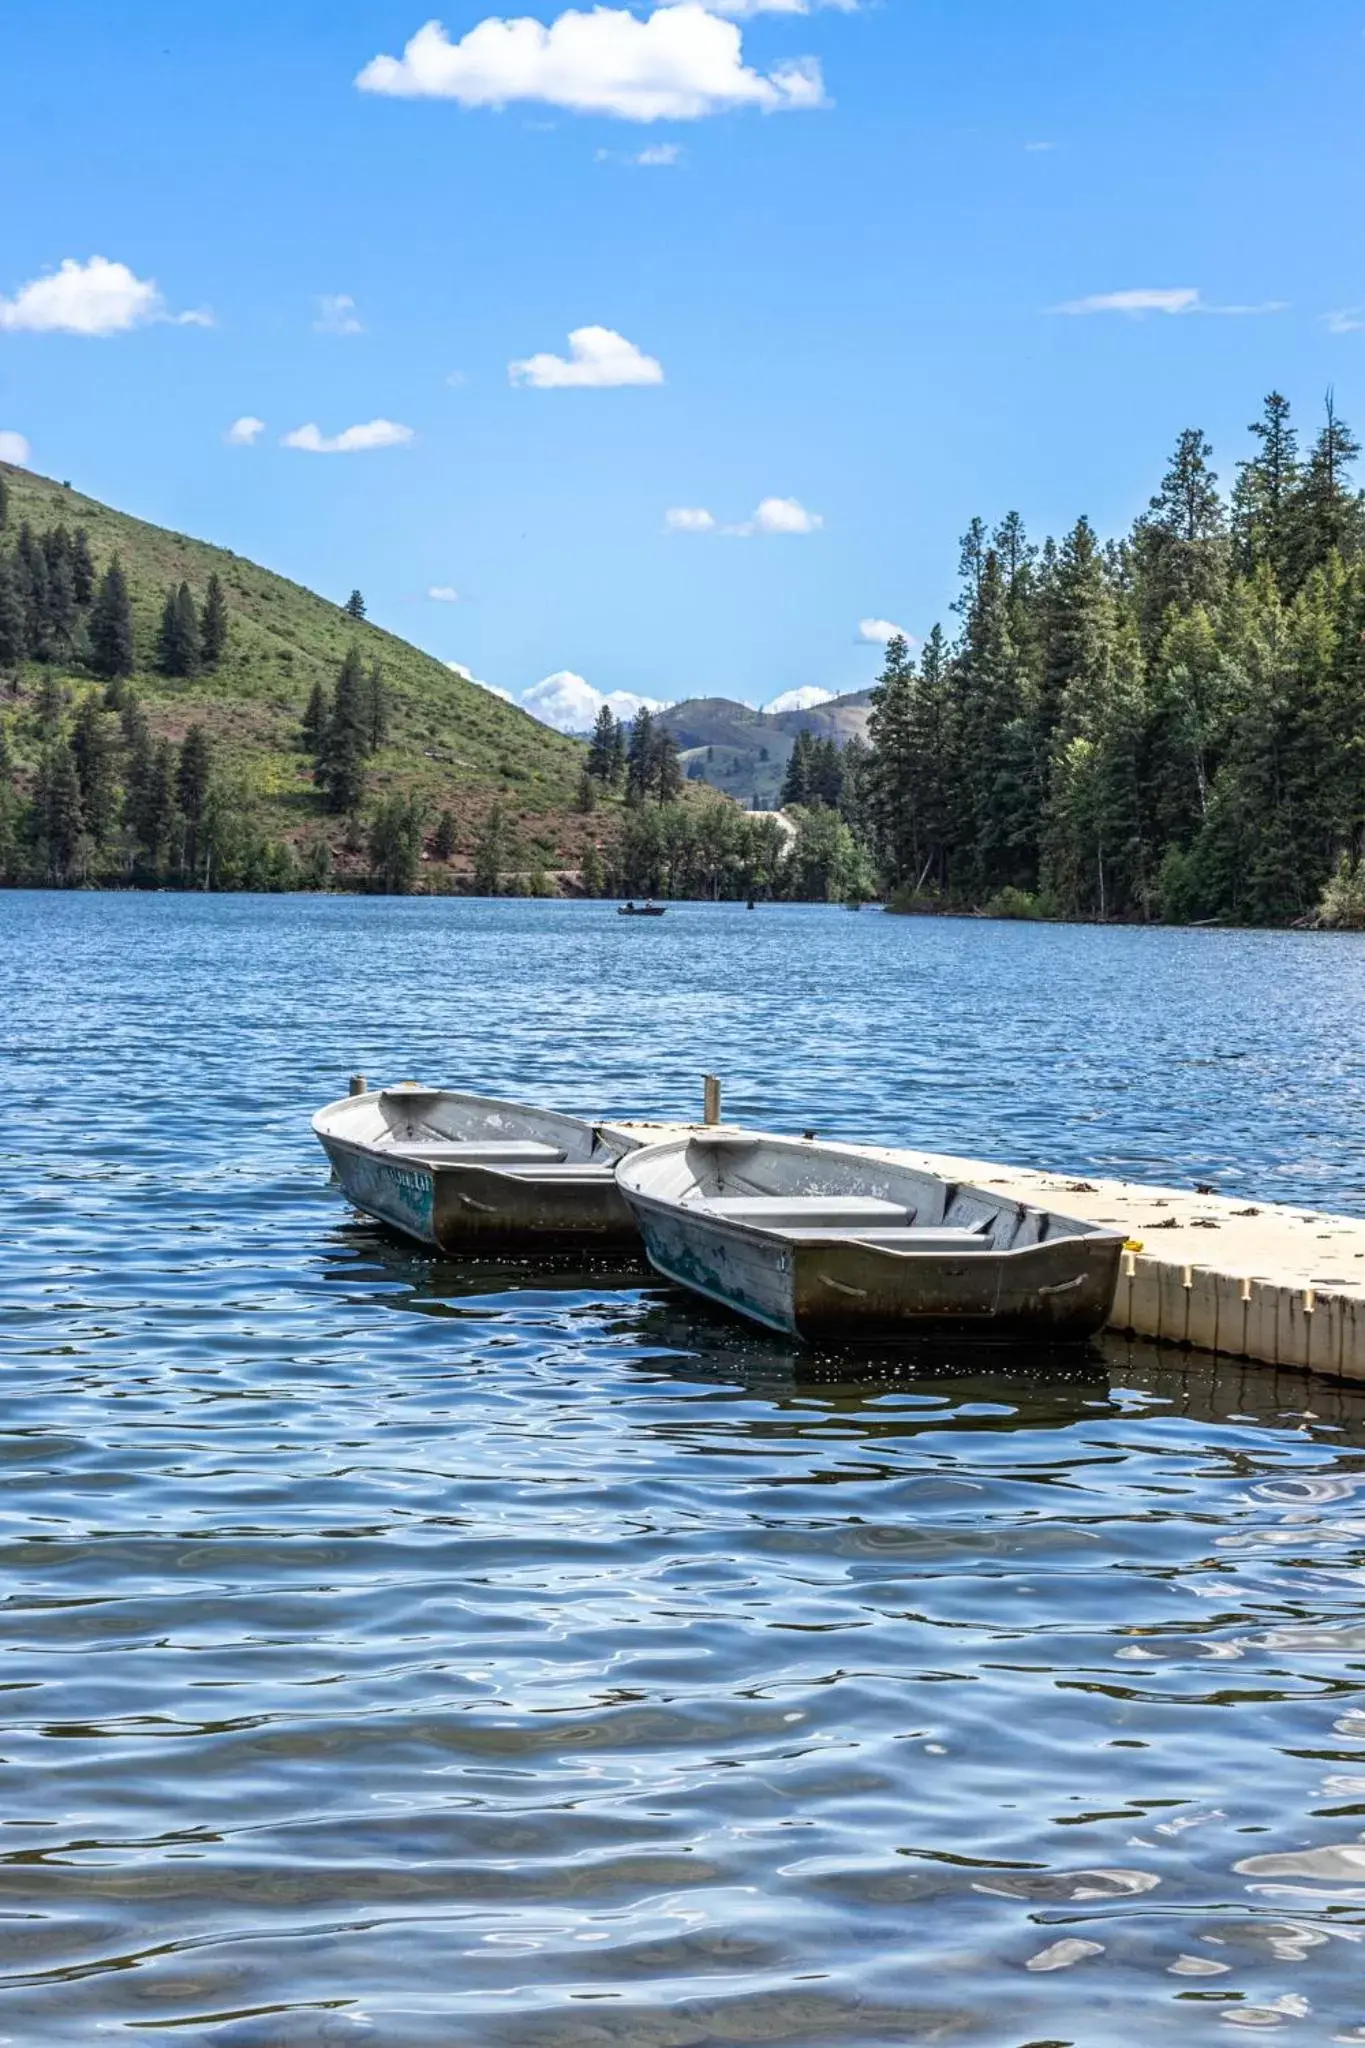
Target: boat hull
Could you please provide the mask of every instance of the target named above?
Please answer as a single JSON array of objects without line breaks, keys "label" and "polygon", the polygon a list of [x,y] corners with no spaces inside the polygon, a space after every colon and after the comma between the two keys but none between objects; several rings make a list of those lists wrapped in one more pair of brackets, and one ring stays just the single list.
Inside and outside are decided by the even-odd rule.
[{"label": "boat hull", "polygon": [[428,1165],[417,1161],[386,1158],[381,1152],[324,1135],[322,1141],[343,1192],[352,1205],[417,1241],[446,1253],[486,1249],[525,1250],[593,1245],[615,1249],[639,1244],[638,1227],[613,1178],[530,1176],[477,1165]]},{"label": "boat hull", "polygon": [[1108,1318],[1117,1281],[1121,1246],[1103,1238],[1091,1244],[1062,1241],[1013,1252],[908,1258],[857,1243],[784,1245],[779,1251],[762,1234],[718,1221],[704,1223],[635,1196],[636,1214],[649,1262],[661,1275],[769,1328],[810,1341],[920,1337],[1053,1343],[1082,1341],[1102,1329]]}]

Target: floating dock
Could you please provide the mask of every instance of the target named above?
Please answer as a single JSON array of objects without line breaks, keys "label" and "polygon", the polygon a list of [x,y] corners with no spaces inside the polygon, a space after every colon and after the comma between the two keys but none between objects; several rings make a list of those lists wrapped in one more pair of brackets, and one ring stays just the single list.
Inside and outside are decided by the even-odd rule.
[{"label": "floating dock", "polygon": [[[871,1156],[907,1159],[939,1176],[979,1184],[1015,1199],[1121,1229],[1134,1247],[1124,1252],[1110,1327],[1122,1333],[1274,1366],[1310,1369],[1365,1381],[1365,1220],[1186,1189],[1046,1172],[903,1148],[859,1147]],[[638,1141],[684,1134],[691,1126],[621,1124]]]},{"label": "floating dock", "polygon": [[917,1151],[909,1155],[935,1173],[976,1182],[1016,1199],[1122,1228],[1134,1248],[1125,1251],[1110,1326],[1121,1332],[1277,1366],[1307,1368],[1365,1380],[1365,1220],[1183,1189],[1043,1172]]}]

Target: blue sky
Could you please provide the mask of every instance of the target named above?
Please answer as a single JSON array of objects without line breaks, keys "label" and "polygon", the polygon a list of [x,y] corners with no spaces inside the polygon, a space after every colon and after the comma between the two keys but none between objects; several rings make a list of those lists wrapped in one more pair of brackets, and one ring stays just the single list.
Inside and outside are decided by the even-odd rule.
[{"label": "blue sky", "polygon": [[[758,704],[797,687],[861,688],[880,662],[859,621],[890,620],[921,636],[952,600],[957,537],[971,516],[1018,507],[1038,536],[1086,513],[1111,532],[1141,509],[1182,426],[1203,424],[1229,477],[1264,392],[1278,385],[1310,429],[1330,384],[1347,419],[1365,429],[1365,178],[1365,0],[1181,0],[1126,11],[1062,0],[1015,6],[911,0],[800,11],[605,10],[588,23],[539,6],[540,33],[463,4],[403,62],[433,0],[15,1],[0,18],[9,203],[0,244],[0,433],[25,437],[33,465],[142,516],[222,542],[338,599],[358,583],[376,620],[516,695],[565,670],[604,692],[734,695]],[[1130,292],[1199,294],[1191,310],[1058,312],[1058,307]],[[590,375],[654,380],[541,386],[584,328],[621,338],[579,344]],[[323,444],[378,420],[377,446],[326,452],[281,443],[310,424]],[[249,446],[223,437],[242,418],[264,422]]]}]

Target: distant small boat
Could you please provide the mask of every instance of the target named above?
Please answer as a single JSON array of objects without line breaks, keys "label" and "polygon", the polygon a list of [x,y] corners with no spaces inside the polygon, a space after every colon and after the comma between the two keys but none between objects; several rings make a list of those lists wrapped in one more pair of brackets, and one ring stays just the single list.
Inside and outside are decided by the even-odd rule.
[{"label": "distant small boat", "polygon": [[417,1240],[446,1252],[498,1249],[618,1247],[639,1242],[634,1219],[616,1184],[614,1168],[622,1146],[608,1141],[596,1124],[560,1113],[460,1092],[404,1084],[344,1097],[316,1113],[312,1124],[352,1205]]},{"label": "distant small boat", "polygon": [[1118,1279],[1123,1235],[937,1177],[908,1158],[871,1154],[856,1147],[758,1135],[715,1132],[644,1145],[619,1162],[617,1179],[639,1225],[651,1264],[663,1275],[768,1327],[811,1339],[938,1336],[1045,1341],[1082,1339],[1104,1326]]},{"label": "distant small boat", "polygon": [[627,917],[644,917],[653,918],[662,917],[666,912],[666,906],[653,904],[648,902],[642,905],[637,905],[633,902],[628,902],[618,908],[617,915]]}]

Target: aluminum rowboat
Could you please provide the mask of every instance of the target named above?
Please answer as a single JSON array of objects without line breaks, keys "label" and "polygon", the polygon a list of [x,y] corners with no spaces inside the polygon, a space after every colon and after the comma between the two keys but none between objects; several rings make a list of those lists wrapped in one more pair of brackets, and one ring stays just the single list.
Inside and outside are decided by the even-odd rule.
[{"label": "aluminum rowboat", "polygon": [[488,1249],[529,1250],[544,1247],[639,1246],[636,1225],[615,1181],[614,1166],[625,1144],[607,1139],[596,1124],[560,1113],[460,1092],[404,1084],[345,1097],[321,1109],[311,1121],[346,1197],[356,1208],[417,1240],[447,1253]]},{"label": "aluminum rowboat", "polygon": [[907,1158],[870,1153],[857,1147],[759,1135],[716,1133],[647,1144],[619,1161],[617,1180],[639,1226],[650,1262],[661,1274],[767,1327],[815,1340],[941,1336],[1052,1342],[1087,1338],[1107,1321],[1118,1277],[1123,1235],[937,1177]]}]

